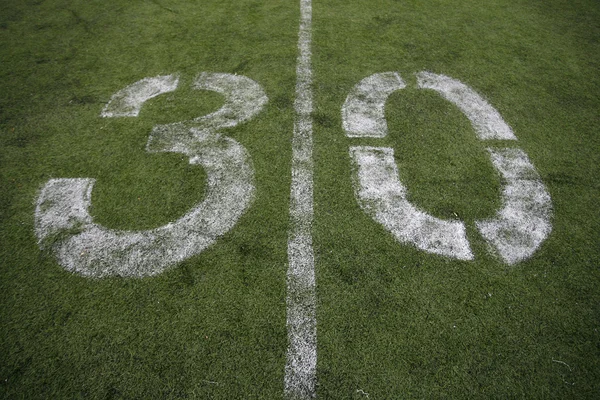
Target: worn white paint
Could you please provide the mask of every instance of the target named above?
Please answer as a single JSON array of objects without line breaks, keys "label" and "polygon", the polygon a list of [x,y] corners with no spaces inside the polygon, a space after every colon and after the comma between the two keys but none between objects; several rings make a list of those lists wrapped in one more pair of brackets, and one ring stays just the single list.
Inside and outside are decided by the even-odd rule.
[{"label": "worn white paint", "polygon": [[386,72],[375,74],[363,79],[355,86],[347,97],[342,108],[342,121],[343,127],[348,137],[368,137],[381,138],[386,136],[388,131],[384,111],[386,100],[394,91],[407,87],[397,72]]},{"label": "worn white paint", "polygon": [[[215,132],[225,128],[230,128],[253,117],[264,107],[268,100],[266,95],[258,83],[244,76],[221,73],[209,73],[203,72],[195,79],[192,85],[194,89],[214,91],[223,94],[226,100],[220,109],[208,115],[196,118],[190,121],[179,122],[163,125],[158,125],[153,128],[147,145],[147,151],[165,151],[182,153],[194,158],[195,144],[195,136],[190,134],[192,129],[208,133]],[[161,143],[166,140],[170,143],[157,147],[157,143]]]},{"label": "worn white paint", "polygon": [[142,106],[146,101],[161,94],[175,91],[179,83],[179,77],[175,74],[171,75],[159,76],[149,78],[145,78],[135,83],[130,85],[114,94],[109,102],[104,108],[101,114],[102,117],[133,117],[138,116]]},{"label": "worn white paint", "polygon": [[207,123],[208,127],[213,130],[231,127],[250,119],[260,112],[267,103],[268,99],[265,93],[259,84],[253,80],[241,75],[235,75],[224,73],[211,73],[203,72],[194,81],[193,86],[195,89],[213,91],[220,93],[225,97],[225,104],[217,111],[209,115],[197,118],[194,121]]},{"label": "worn white paint", "polygon": [[551,232],[551,198],[537,172],[525,153],[521,149],[507,148],[503,149],[488,149],[492,163],[505,182],[502,190],[503,206],[494,219],[475,222],[478,228],[484,238],[492,245],[507,264],[512,265],[531,257],[541,244]]},{"label": "worn white paint", "polygon": [[195,88],[219,91],[225,96],[225,105],[216,112],[189,122],[183,122],[154,127],[148,141],[147,150],[151,152],[176,152],[188,155],[191,164],[204,166],[208,179],[205,199],[178,220],[155,229],[137,232],[112,230],[94,223],[88,211],[91,204],[91,195],[94,179],[52,179],[43,188],[37,201],[35,217],[36,232],[41,246],[49,246],[55,252],[59,262],[66,269],[86,276],[101,277],[111,276],[140,277],[159,274],[167,268],[201,252],[234,226],[237,221],[250,205],[254,195],[253,170],[250,157],[244,148],[235,140],[220,135],[217,131],[248,119],[260,111],[267,99],[259,85],[247,78],[228,74],[202,74],[195,82]]},{"label": "worn white paint", "polygon": [[472,260],[473,256],[467,238],[464,224],[460,221],[446,221],[432,216],[412,205],[407,199],[406,189],[401,183],[395,161],[393,148],[360,146],[350,148],[350,154],[354,170],[353,174],[356,200],[365,212],[391,232],[398,241],[411,244],[427,252],[464,260]]},{"label": "worn white paint", "polygon": [[417,74],[418,87],[424,89],[431,89],[436,91],[443,97],[457,106],[470,120],[475,131],[481,140],[495,139],[500,140],[517,140],[511,129],[506,123],[496,109],[472,89],[458,80],[442,75],[429,72],[421,72]]},{"label": "worn white paint", "polygon": [[[350,147],[356,198],[363,210],[390,231],[400,242],[412,244],[425,251],[465,260],[473,259],[462,221],[445,221],[434,217],[413,206],[406,198],[406,190],[399,179],[391,148],[368,147]],[[482,235],[496,250],[507,264],[513,264],[530,257],[550,233],[551,200],[535,169],[523,151],[516,149],[490,150],[491,161],[504,178],[503,198],[504,206],[493,220],[480,221],[476,223]],[[405,85],[397,72],[387,72],[372,75],[359,82],[348,96],[342,108],[343,127],[348,137],[386,137],[387,131],[384,108],[387,97],[396,90],[403,89]],[[433,90],[455,105],[468,117],[480,140],[516,140],[517,138],[498,112],[485,100],[471,88],[459,81],[449,77],[429,72],[416,73],[418,88]]]},{"label": "worn white paint", "polygon": [[287,297],[287,314],[288,348],[284,379],[284,398],[289,399],[310,399],[316,397],[316,363],[317,359],[316,308],[314,257],[312,238],[313,206],[313,193],[312,124],[311,113],[313,108],[312,103],[311,31],[312,27],[312,0],[300,0],[300,22],[298,48],[295,110],[296,114],[292,143],[292,175],[290,199],[290,222],[288,246]]}]

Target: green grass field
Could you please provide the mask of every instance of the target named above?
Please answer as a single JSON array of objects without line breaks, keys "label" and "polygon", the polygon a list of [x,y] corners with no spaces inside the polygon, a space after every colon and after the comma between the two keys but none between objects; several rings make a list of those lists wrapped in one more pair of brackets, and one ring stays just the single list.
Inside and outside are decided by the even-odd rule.
[{"label": "green grass field", "polygon": [[[288,340],[286,310],[292,145],[294,127],[300,11],[298,0],[0,0],[0,397],[8,399],[282,399]],[[312,0],[314,219],[312,229],[316,279],[317,367],[316,397],[323,399],[424,399],[553,398],[594,399],[600,397],[600,14],[600,4],[594,0],[369,0]],[[208,178],[205,169],[178,153],[148,153],[145,145],[154,126],[202,117],[222,107],[223,95],[191,87],[201,72],[238,74],[257,82],[269,98],[265,108],[250,120],[219,132],[245,147],[254,168],[255,199],[231,229],[204,251],[154,276],[91,278],[63,269],[50,242],[40,248],[35,229],[36,200],[47,181],[59,178],[94,178],[91,212],[94,222],[112,230],[148,231],[175,221],[206,197]],[[502,182],[485,148],[504,145],[501,141],[481,142],[460,109],[431,90],[417,90],[415,73],[423,71],[449,76],[471,87],[499,112],[519,140],[510,145],[526,152],[552,200],[552,231],[530,258],[509,266],[478,233],[475,221],[492,218],[502,206]],[[354,195],[350,146],[390,147],[410,202],[438,219],[464,221],[474,259],[465,261],[427,252],[401,242],[362,210]],[[348,138],[342,126],[342,106],[354,86],[369,75],[396,70],[408,86],[390,95],[384,109],[389,132],[385,138]],[[141,79],[179,73],[179,89],[147,101],[136,118],[104,118],[100,115],[115,93]]]}]

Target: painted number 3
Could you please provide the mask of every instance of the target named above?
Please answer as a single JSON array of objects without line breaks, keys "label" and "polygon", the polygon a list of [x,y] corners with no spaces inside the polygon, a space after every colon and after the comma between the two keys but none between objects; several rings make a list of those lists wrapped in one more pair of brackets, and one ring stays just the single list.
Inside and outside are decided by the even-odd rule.
[{"label": "painted number 3", "polygon": [[[88,211],[95,179],[51,179],[43,188],[36,203],[35,229],[40,245],[52,242],[52,249],[63,268],[87,276],[121,276],[140,277],[158,274],[167,268],[201,252],[232,228],[251,203],[254,195],[254,173],[249,154],[238,142],[219,133],[223,129],[233,127],[257,115],[267,102],[267,96],[257,83],[244,76],[204,72],[192,83],[195,89],[216,91],[225,96],[225,104],[216,112],[193,120],[154,126],[146,146],[148,152],[175,152],[187,155],[191,164],[199,164],[206,169],[208,181],[205,199],[176,221],[152,230],[132,232],[112,230],[94,223]],[[391,147],[351,146],[350,150],[356,199],[363,210],[384,227],[401,243],[411,244],[424,251],[464,260],[474,259],[463,222],[442,220],[426,213],[407,201],[407,190],[401,183]],[[550,233],[551,199],[538,174],[525,153],[518,148],[487,148],[492,163],[503,179],[503,207],[493,219],[475,222],[479,231],[507,264],[514,264],[531,256]],[[342,108],[343,127],[348,137],[384,138],[388,132],[384,112],[385,103],[390,94],[407,86],[397,72],[373,74],[359,82],[348,96]],[[469,119],[480,140],[516,140],[515,135],[496,110],[468,86],[447,76],[423,72],[417,75],[418,88],[433,90],[458,107]],[[180,81],[175,74],[143,79],[117,92],[103,110],[101,117],[136,117],[146,100],[176,90]]]},{"label": "painted number 3", "polygon": [[[267,104],[267,97],[261,87],[251,79],[238,75],[211,73],[203,73],[193,82],[193,88],[220,92],[225,98],[225,104],[217,112],[188,121],[156,126],[151,131],[146,148],[150,152],[173,152],[187,155],[191,164],[198,164],[205,168],[208,182],[205,199],[176,221],[152,230],[134,232],[111,230],[94,223],[88,211],[94,179],[53,179],[46,183],[38,199],[36,209],[35,228],[40,244],[50,242],[60,264],[66,269],[87,276],[105,277],[114,275],[140,277],[158,274],[173,265],[201,252],[234,226],[237,221],[250,205],[254,194],[254,173],[249,154],[236,140],[220,135],[219,130],[233,127],[254,117]],[[143,79],[117,92],[103,110],[102,117],[136,117],[146,101],[161,94],[174,91],[180,82],[176,74]]]}]

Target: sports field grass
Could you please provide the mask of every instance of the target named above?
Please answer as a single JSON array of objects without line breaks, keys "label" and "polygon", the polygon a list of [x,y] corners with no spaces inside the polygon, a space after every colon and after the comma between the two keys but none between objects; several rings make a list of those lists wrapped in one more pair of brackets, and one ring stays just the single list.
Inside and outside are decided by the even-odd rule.
[{"label": "sports field grass", "polygon": [[[289,268],[294,230],[304,222],[293,209],[292,168],[305,165],[294,160],[303,112],[297,98],[308,87],[312,96],[311,128],[314,213],[308,231],[314,256],[316,316],[316,386],[297,392],[299,398],[346,399],[596,398],[600,397],[600,6],[596,0],[350,0],[312,0],[310,85],[299,84],[304,0],[130,0],[0,0],[0,397],[10,399],[216,399],[293,398],[287,380],[290,352],[290,304],[313,304],[292,290]],[[94,223],[118,232],[151,232],[185,216],[211,193],[211,175],[186,152],[147,152],[148,138],[163,146],[155,126],[197,119],[222,109],[227,93],[198,89],[205,73],[250,78],[266,95],[268,102],[246,121],[218,129],[221,150],[230,137],[245,149],[253,175],[251,199],[236,220],[204,250],[160,269],[151,260],[143,263],[148,276],[120,273],[101,277],[68,268],[58,254],[61,245],[90,227],[73,218],[68,228],[50,232],[38,227],[48,204],[39,201],[50,179],[95,179],[89,211]],[[390,149],[409,203],[436,219],[463,223],[472,258],[438,254],[400,240],[378,218],[360,193],[358,166],[350,147]],[[503,192],[508,183],[491,162],[488,149],[520,149],[535,168],[534,179],[549,195],[551,230],[524,259],[509,263],[482,235],[476,222],[493,219],[504,205]],[[341,109],[358,83],[374,74],[396,72],[407,86],[390,94],[385,105],[386,137],[348,137]],[[420,71],[450,77],[474,90],[501,115],[518,140],[480,140],[465,112],[433,90],[418,89]],[[145,101],[137,117],[102,117],[114,94],[143,79],[170,76],[179,78],[177,88]],[[121,248],[106,265],[120,271],[139,271]],[[71,257],[90,271],[102,269],[84,250]],[[177,243],[168,231],[160,242]],[[199,235],[197,225],[185,231],[187,236]]]}]

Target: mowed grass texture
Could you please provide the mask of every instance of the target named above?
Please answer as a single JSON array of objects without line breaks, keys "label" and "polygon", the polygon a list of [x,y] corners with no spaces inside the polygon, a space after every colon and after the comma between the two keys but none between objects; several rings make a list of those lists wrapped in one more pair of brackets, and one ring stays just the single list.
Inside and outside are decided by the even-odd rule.
[{"label": "mowed grass texture", "polygon": [[[2,54],[2,231],[1,324],[1,396],[7,398],[276,398],[281,396],[287,342],[285,320],[285,275],[288,211],[290,143],[292,133],[298,8],[278,2],[207,2],[129,1],[21,2],[3,3]],[[266,109],[251,121],[223,132],[243,145],[251,155],[255,171],[256,196],[252,206],[233,230],[207,251],[152,279],[89,279],[64,271],[49,251],[39,251],[33,231],[33,206],[39,189],[49,178],[95,178],[91,212],[96,222],[114,229],[140,230],[158,227],[180,217],[203,198],[206,178],[202,167],[190,165],[188,156],[172,153],[148,153],[145,148],[152,126],[200,117],[221,108],[222,96],[214,92],[191,90],[192,81],[203,71],[243,74],[259,83],[270,98]],[[142,78],[180,73],[180,89],[147,102],[137,118],[100,118],[101,111],[114,93]]]},{"label": "mowed grass texture", "polygon": [[[4,398],[207,398],[282,398],[287,345],[286,320],[286,283],[289,198],[299,13],[296,1],[0,1],[0,395]],[[317,397],[324,398],[596,398],[600,392],[600,217],[596,200],[600,197],[599,117],[600,6],[594,1],[420,1],[313,0],[313,61],[315,196],[314,236],[318,330]],[[257,197],[235,227],[208,249],[156,277],[88,279],[63,270],[50,250],[40,250],[34,232],[34,211],[39,189],[51,178],[95,178],[91,211],[95,222],[117,230],[153,229],[176,219],[204,198],[206,181],[204,170],[179,153],[147,153],[145,146],[152,126],[191,119],[216,111],[223,103],[220,94],[190,88],[194,78],[204,71],[244,75],[259,83],[270,100],[263,111],[250,121],[221,132],[241,143],[252,157]],[[475,260],[459,261],[427,253],[397,242],[390,233],[363,212],[354,197],[349,146],[393,147],[400,176],[414,205],[439,218],[464,220]],[[493,217],[500,206],[502,181],[491,165],[485,148],[491,145],[517,147],[528,153],[553,201],[552,233],[530,259],[510,267],[493,255],[478,234],[474,221]],[[370,74],[397,70],[408,85],[385,103],[389,134],[385,139],[347,139],[342,128],[341,107],[353,86]],[[478,141],[467,118],[453,105],[431,91],[417,90],[415,73],[424,71],[447,75],[469,85],[499,111],[519,140],[511,144]],[[146,102],[138,118],[100,118],[101,111],[114,93],[142,78],[180,73],[179,89]]]},{"label": "mowed grass texture", "polygon": [[[532,1],[351,1],[327,1],[314,4],[316,97],[316,235],[319,342],[319,394],[325,398],[370,398],[595,398],[599,395],[600,294],[599,287],[600,228],[597,201],[600,194],[599,173],[598,65],[600,8],[595,2]],[[500,178],[493,169],[485,150],[490,144],[478,140],[467,118],[453,105],[431,91],[416,90],[415,72],[429,71],[459,79],[484,96],[498,110],[520,140],[507,146],[522,148],[535,165],[553,200],[553,231],[532,258],[510,268],[491,255],[475,228],[474,221],[492,217],[500,206]],[[439,218],[464,220],[475,258],[472,262],[456,261],[403,246],[359,209],[351,187],[348,149],[350,145],[392,146],[400,175],[413,203]],[[391,95],[385,110],[390,134],[384,139],[352,139],[344,137],[339,106],[356,83],[374,72],[399,71],[408,87]]]}]

